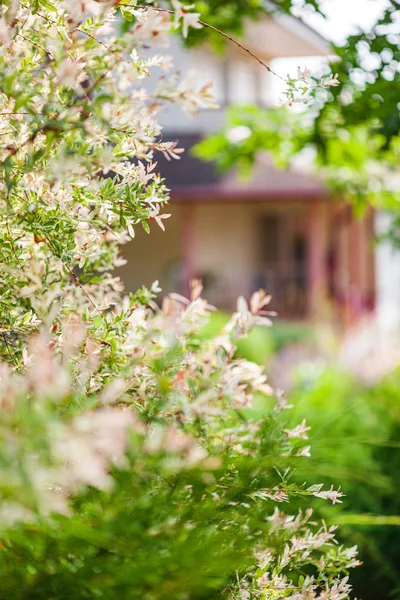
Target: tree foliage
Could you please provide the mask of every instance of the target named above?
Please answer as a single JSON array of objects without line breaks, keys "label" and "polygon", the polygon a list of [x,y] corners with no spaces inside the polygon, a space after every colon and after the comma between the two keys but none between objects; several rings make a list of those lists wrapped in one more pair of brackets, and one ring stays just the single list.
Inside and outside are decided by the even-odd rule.
[{"label": "tree foliage", "polygon": [[[261,151],[267,151],[275,158],[278,165],[289,167],[298,154],[311,149],[315,158],[314,165],[334,192],[352,201],[357,208],[362,209],[368,203],[393,212],[394,219],[389,238],[399,246],[399,223],[397,213],[399,190],[396,172],[399,155],[400,114],[398,101],[400,80],[399,76],[400,40],[398,33],[398,21],[400,17],[400,3],[392,0],[382,10],[382,14],[370,31],[350,35],[343,45],[332,45],[332,54],[336,57],[332,66],[338,75],[339,86],[333,86],[327,89],[320,86],[312,90],[313,100],[309,102],[306,111],[291,117],[279,110],[254,107],[241,109],[233,108],[228,114],[226,126],[216,135],[198,149],[198,156],[216,161],[222,169],[229,167],[237,161],[252,167]],[[242,126],[247,128],[248,134],[237,140],[232,130]],[[290,103],[303,101],[302,94],[289,98]],[[319,80],[307,73],[311,82]],[[282,145],[287,149],[282,159]]]}]

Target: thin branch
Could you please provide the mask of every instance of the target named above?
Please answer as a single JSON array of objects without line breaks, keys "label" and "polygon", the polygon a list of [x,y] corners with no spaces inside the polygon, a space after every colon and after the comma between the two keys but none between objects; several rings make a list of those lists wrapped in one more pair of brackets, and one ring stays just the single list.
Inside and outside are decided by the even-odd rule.
[{"label": "thin branch", "polygon": [[[98,44],[103,46],[107,51],[116,56],[119,60],[124,62],[130,65],[134,64],[133,63],[111,48],[105,43],[94,35],[84,30],[77,26],[73,31],[77,31],[81,33],[94,40]],[[57,25],[56,21],[38,12],[36,15],[49,22]]]},{"label": "thin branch", "polygon": [[11,232],[10,228],[8,215],[7,214],[6,221],[6,225],[9,239],[12,249],[14,256],[22,271],[23,272],[25,273],[25,269],[18,256],[16,252],[16,250],[13,238]]},{"label": "thin branch", "polygon": [[10,347],[5,333],[3,331],[2,336],[3,340],[6,346],[8,352],[14,364],[17,365],[18,363],[15,356],[12,352]]},{"label": "thin branch", "polygon": [[[286,79],[281,76],[277,73],[266,63],[256,54],[252,51],[246,46],[238,40],[225,32],[210,24],[206,22],[199,19],[198,22],[200,24],[204,27],[209,29],[217,33],[228,40],[235,45],[248,54],[253,58],[264,68],[270,73],[286,83]],[[176,11],[150,6],[142,6],[138,7],[135,5],[127,3],[128,4],[119,3],[118,7],[119,6],[123,6],[134,7],[143,10],[147,10],[151,9],[160,12],[164,12],[172,15],[176,15]]]},{"label": "thin branch", "polygon": [[92,39],[97,43],[103,46],[106,50],[114,55],[119,58],[119,60],[124,62],[130,65],[134,64],[133,63],[125,58],[117,52],[104,43],[104,42],[95,36],[78,27],[76,30],[83,34]]},{"label": "thin branch", "polygon": [[40,132],[49,131],[58,131],[59,127],[54,123],[48,122],[50,123],[45,124],[37,129],[27,138],[19,146],[15,146],[10,150],[8,155],[0,162],[0,167],[4,165],[7,161],[18,153],[22,147],[29,143],[33,143]]},{"label": "thin branch", "polygon": [[119,61],[116,61],[97,78],[93,83],[86,91],[85,89],[86,95],[87,95],[91,93],[97,86],[108,74],[111,71],[117,66],[118,62]]},{"label": "thin branch", "polygon": [[79,287],[98,314],[99,314],[102,318],[103,314],[97,306],[93,299],[92,299],[90,295],[85,289],[81,283],[78,277],[67,263],[58,255],[57,251],[52,242],[46,233],[42,232],[45,239],[55,254],[60,259],[64,266],[67,270],[77,286]]},{"label": "thin branch", "polygon": [[[79,279],[68,264],[64,262],[60,256],[59,256],[57,251],[53,243],[45,232],[40,232],[43,236],[55,255],[59,258],[71,276],[74,280],[76,284],[81,290],[87,298],[91,304],[101,317],[103,314],[97,306],[95,302],[84,288]],[[14,191],[10,192],[25,202],[24,198]],[[27,194],[26,190],[25,192],[26,196]],[[26,199],[29,201],[29,198]]]},{"label": "thin branch", "polygon": [[46,54],[53,60],[54,60],[54,57],[50,51],[40,45],[29,38],[18,32],[16,35],[23,38],[24,39],[42,51]]},{"label": "thin branch", "polygon": [[[2,325],[0,323],[0,330],[1,332],[6,331],[12,333],[27,333],[28,329],[28,328],[27,324],[25,327],[12,326]],[[36,325],[32,325],[33,328],[37,327]]]},{"label": "thin branch", "polygon": [[199,20],[199,23],[205,27],[210,29],[214,31],[227,39],[248,54],[253,58],[263,67],[270,73],[286,83],[286,79],[281,76],[277,73],[266,63],[257,55],[253,52],[246,46],[239,41],[228,34],[219,29],[214,26],[203,21]]},{"label": "thin branch", "polygon": [[[13,43],[15,39],[18,36],[25,26],[25,25],[27,22],[29,17],[29,13],[28,13],[24,21],[18,30],[14,33],[13,38]],[[19,20],[18,21],[19,23]]]}]

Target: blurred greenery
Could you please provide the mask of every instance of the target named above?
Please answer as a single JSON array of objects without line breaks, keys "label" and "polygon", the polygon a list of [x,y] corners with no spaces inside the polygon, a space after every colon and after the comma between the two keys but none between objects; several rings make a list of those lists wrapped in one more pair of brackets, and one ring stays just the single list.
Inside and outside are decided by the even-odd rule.
[{"label": "blurred greenery", "polygon": [[[2,529],[0,547],[0,598],[10,600],[58,600],[102,598],[106,600],[197,600],[228,599],[238,577],[251,570],[255,539],[267,534],[269,547],[287,542],[270,534],[270,524],[265,515],[273,513],[274,502],[264,497],[257,499],[256,492],[282,484],[288,468],[303,459],[288,458],[283,451],[288,448],[281,415],[260,405],[258,411],[264,420],[251,440],[246,426],[247,418],[253,419],[257,412],[251,409],[218,417],[217,428],[198,419],[191,428],[212,432],[207,446],[209,463],[188,460],[182,448],[167,449],[162,438],[150,449],[148,432],[131,432],[126,464],[113,471],[114,484],[110,490],[86,488],[71,499],[71,513],[65,516],[54,514]],[[38,426],[48,421],[50,407],[38,415],[33,411],[24,411],[27,442],[45,437]],[[236,453],[234,444],[217,445],[212,436],[219,437],[221,422],[233,438],[236,433],[241,444],[241,451]],[[159,414],[154,419],[164,428],[163,417]],[[298,486],[292,482],[286,486],[290,491]],[[320,500],[312,499],[312,506],[323,504]],[[3,446],[10,446],[8,439],[1,439]],[[294,532],[287,530],[285,534],[288,540]],[[304,501],[299,500],[298,505],[305,509]],[[32,493],[27,484],[26,494]]]},{"label": "blurred greenery", "polygon": [[[259,107],[234,107],[228,110],[225,127],[197,147],[196,153],[199,158],[215,161],[221,170],[237,167],[244,177],[250,174],[260,150],[269,152],[278,167],[287,168],[295,156],[308,148],[313,150],[316,165],[333,191],[350,199],[360,212],[368,202],[393,213],[393,224],[385,236],[400,248],[400,229],[399,192],[386,182],[397,172],[400,155],[400,37],[399,33],[400,1],[389,0],[383,8],[382,16],[367,34],[361,31],[348,37],[344,44],[332,48],[338,59],[332,68],[339,74],[340,86],[315,93],[314,106],[302,115],[280,108],[267,111]],[[400,373],[395,373],[369,388],[337,368],[329,367],[315,377],[298,377],[296,384],[289,394],[289,402],[295,406],[292,412],[293,424],[306,417],[311,428],[312,462],[299,477],[343,485],[346,496],[343,505],[336,505],[334,516],[326,514],[327,520],[341,525],[340,534],[346,543],[358,544],[364,564],[353,575],[356,596],[369,600],[400,599],[400,497]],[[243,357],[266,364],[287,344],[312,340],[312,332],[279,322],[268,331],[255,330],[238,348]],[[215,316],[205,334],[211,336],[226,317],[220,313]],[[230,134],[236,127],[246,132],[240,139]],[[288,10],[289,2],[280,5]]]},{"label": "blurred greenery", "polygon": [[[248,175],[255,163],[260,151],[267,151],[281,168],[289,166],[295,157],[307,148],[314,157],[314,163],[334,193],[346,196],[360,212],[369,202],[393,213],[393,223],[386,235],[396,247],[400,247],[400,223],[399,206],[400,192],[394,180],[400,156],[400,38],[398,24],[400,17],[400,1],[390,0],[382,8],[382,14],[369,32],[360,31],[349,36],[342,45],[332,45],[332,54],[337,56],[331,67],[338,76],[341,85],[327,89],[315,88],[313,102],[300,114],[293,114],[293,110],[267,109],[260,107],[234,107],[227,110],[226,125],[198,147],[197,155],[206,160],[214,160],[222,170],[237,166],[243,175]],[[247,129],[248,133],[237,139],[231,132],[238,127]]]},{"label": "blurred greenery", "polygon": [[[322,482],[337,487],[341,485],[346,495],[343,503],[327,509],[323,505],[320,510],[328,524],[340,525],[339,538],[347,544],[358,544],[363,565],[352,574],[355,597],[365,600],[400,600],[399,550],[400,546],[400,437],[400,371],[387,376],[373,386],[367,387],[341,369],[331,366],[313,373],[298,367],[294,386],[288,394],[288,402],[294,407],[288,413],[294,425],[306,417],[310,430],[311,457],[304,466],[297,469],[296,480],[300,483],[306,479],[312,483]],[[253,332],[240,347],[241,354],[248,359],[269,362],[277,351],[294,342],[309,342],[314,339],[312,328],[280,323],[268,330]],[[215,321],[223,319],[223,315],[215,315]]]},{"label": "blurred greenery", "polygon": [[[280,350],[288,344],[295,343],[304,343],[313,344],[315,340],[315,333],[314,329],[310,324],[303,322],[287,322],[277,320],[272,327],[267,329],[259,327],[252,330],[247,337],[239,339],[237,345],[240,354],[248,360],[264,365]],[[203,328],[201,334],[204,338],[208,338],[218,335],[221,329],[229,320],[229,314],[221,311],[212,314],[210,320]]]},{"label": "blurred greenery", "polygon": [[[244,177],[249,175],[260,151],[268,151],[278,167],[289,167],[294,157],[306,149],[312,149],[316,165],[333,191],[350,199],[360,212],[368,202],[393,213],[393,223],[385,236],[400,248],[400,194],[390,179],[397,173],[400,154],[400,36],[399,31],[400,1],[390,0],[382,10],[382,16],[370,31],[349,36],[343,45],[331,48],[338,58],[333,67],[339,76],[340,86],[316,92],[312,108],[300,115],[282,108],[269,110],[258,107],[233,107],[228,110],[225,127],[197,146],[196,155],[202,159],[215,161],[220,170],[236,167]],[[299,375],[288,399],[295,406],[292,412],[293,424],[306,417],[311,429],[310,437],[312,462],[299,477],[342,485],[346,496],[343,505],[335,505],[335,515],[326,514],[327,521],[341,525],[340,535],[347,543],[358,544],[364,564],[353,575],[356,596],[368,600],[400,600],[400,497],[400,373],[394,373],[369,388],[332,365],[316,375]],[[265,364],[287,343],[309,341],[308,332],[279,323],[268,331],[255,331],[238,348],[244,357]],[[237,127],[243,135],[238,137],[231,134]],[[216,315],[214,321],[223,320],[223,315]]]},{"label": "blurred greenery", "polygon": [[312,468],[307,470],[307,475],[318,480],[341,482],[346,496],[343,506],[336,507],[337,515],[332,520],[340,526],[340,536],[350,544],[358,544],[364,565],[354,573],[353,580],[356,596],[367,600],[393,598],[400,598],[399,552],[400,542],[400,499],[398,493],[400,485],[400,373],[394,373],[368,389],[344,373],[334,369],[328,369],[306,388],[300,382],[290,394],[289,399],[294,406],[293,419],[307,416],[307,423],[311,426]]}]

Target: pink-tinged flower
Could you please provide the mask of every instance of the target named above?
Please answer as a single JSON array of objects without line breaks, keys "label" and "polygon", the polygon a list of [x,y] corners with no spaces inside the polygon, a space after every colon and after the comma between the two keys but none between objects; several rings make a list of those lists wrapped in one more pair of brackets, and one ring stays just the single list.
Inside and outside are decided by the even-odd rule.
[{"label": "pink-tinged flower", "polygon": [[329,76],[325,78],[321,78],[321,86],[326,87],[333,87],[338,86],[340,85],[340,81],[338,79],[338,73],[337,73],[333,76]]},{"label": "pink-tinged flower", "polygon": [[[229,332],[233,332],[236,337],[243,336],[247,334],[252,328],[259,326],[271,326],[272,322],[267,315],[271,316],[275,316],[276,312],[267,312],[260,309],[268,303],[271,299],[261,290],[252,295],[250,311],[247,302],[244,297],[240,296],[237,302],[237,311],[225,327],[225,331]],[[258,312],[254,315],[253,310]]]},{"label": "pink-tinged flower", "polygon": [[171,23],[169,15],[167,13],[155,10],[150,7],[146,7],[145,9],[138,9],[135,13],[138,22],[132,32],[135,42],[143,45],[149,42],[156,46],[169,46],[168,34],[171,28]]},{"label": "pink-tinged flower", "polygon": [[298,66],[297,75],[298,79],[307,82],[310,80],[312,73],[312,71],[311,70],[306,68],[302,69],[299,67]]},{"label": "pink-tinged flower", "polygon": [[192,302],[198,299],[201,295],[203,290],[203,286],[200,280],[198,279],[194,279],[190,281],[191,298]]},{"label": "pink-tinged flower", "polygon": [[202,24],[199,21],[200,13],[194,13],[189,11],[195,7],[195,5],[183,5],[177,0],[172,0],[172,4],[175,11],[175,27],[179,27],[182,18],[182,33],[184,38],[186,38],[188,34],[189,27],[193,28],[198,29],[202,28]]},{"label": "pink-tinged flower", "polygon": [[155,280],[152,284],[150,288],[150,291],[155,294],[160,293],[162,290],[159,284],[159,281],[157,280]]},{"label": "pink-tinged flower", "polygon": [[29,362],[29,367],[26,373],[26,379],[29,389],[34,393],[42,397],[52,397],[56,399],[62,398],[69,392],[70,376],[66,369],[62,366],[61,362],[55,358],[50,342],[44,334],[41,334],[32,339],[29,350],[32,356]]},{"label": "pink-tinged flower", "polygon": [[183,465],[193,466],[207,457],[207,453],[199,444],[196,439],[178,428],[174,424],[166,428],[157,427],[153,429],[148,436],[145,445],[145,450],[150,454],[161,452],[181,456]]},{"label": "pink-tinged flower", "polygon": [[342,503],[342,499],[341,501],[340,498],[345,496],[345,494],[341,492],[340,491],[340,487],[336,492],[333,488],[333,486],[331,486],[330,490],[324,491],[319,491],[313,492],[314,496],[332,501],[333,504],[338,503]]},{"label": "pink-tinged flower", "polygon": [[84,64],[70,58],[64,58],[60,63],[57,70],[57,78],[60,85],[67,87],[74,88],[87,77],[83,71]]},{"label": "pink-tinged flower", "polygon": [[289,497],[286,491],[284,490],[280,490],[279,488],[273,487],[275,488],[264,490],[262,493],[263,496],[271,499],[277,502],[287,502],[289,501]]},{"label": "pink-tinged flower", "polygon": [[310,445],[304,447],[296,453],[296,456],[299,457],[310,457],[311,455],[310,451],[311,447]]},{"label": "pink-tinged flower", "polygon": [[271,302],[272,296],[266,294],[265,290],[260,289],[252,295],[250,302],[250,307],[252,314],[256,315],[257,314],[271,315],[275,316],[277,314],[274,312],[267,312],[269,313],[263,312],[261,313],[262,309]]},{"label": "pink-tinged flower", "polygon": [[99,403],[102,405],[108,405],[115,404],[121,395],[130,387],[130,383],[121,377],[118,377],[105,386],[99,398]]},{"label": "pink-tinged flower", "polygon": [[167,88],[164,96],[169,98],[180,105],[184,111],[190,115],[196,115],[199,109],[214,109],[218,108],[218,105],[211,90],[213,83],[209,82],[199,88],[198,87],[198,75],[196,71],[192,71],[178,84]]},{"label": "pink-tinged flower", "polygon": [[270,585],[271,581],[268,571],[262,575],[262,576],[257,579],[257,584],[261,587],[267,587]]},{"label": "pink-tinged flower", "polygon": [[171,214],[166,213],[162,214],[159,214],[160,209],[158,205],[154,210],[150,212],[149,217],[150,220],[154,220],[160,228],[164,231],[165,231],[165,227],[162,221],[171,217]]},{"label": "pink-tinged flower", "polygon": [[303,419],[302,423],[299,425],[292,429],[284,429],[284,432],[287,434],[288,438],[297,438],[308,439],[307,430],[308,432],[311,428],[306,426],[306,421],[307,420]]},{"label": "pink-tinged flower", "polygon": [[285,398],[285,394],[283,390],[279,389],[277,389],[276,391],[275,389],[275,394],[277,401],[276,408],[277,412],[279,412],[293,408],[293,405],[288,403],[287,399]]},{"label": "pink-tinged flower", "polygon": [[181,159],[180,154],[184,153],[184,148],[178,148],[178,142],[166,142],[162,143],[156,144],[156,149],[162,151],[166,159],[169,161],[172,159],[179,160]]},{"label": "pink-tinged flower", "polygon": [[116,464],[120,464],[124,456],[127,440],[127,431],[134,423],[133,415],[131,412],[115,408],[103,408],[78,416],[74,421],[74,428],[78,434],[85,435],[95,451],[107,459]]},{"label": "pink-tinged flower", "polygon": [[11,29],[10,28],[7,24],[7,23],[3,16],[1,19],[0,17],[0,44],[6,48],[8,48],[10,45],[12,41]]},{"label": "pink-tinged flower", "polygon": [[115,3],[114,0],[104,0],[101,2],[94,0],[63,0],[60,5],[60,7],[67,15],[67,23],[70,25],[75,25],[89,17],[98,17],[105,13],[108,10],[112,8]]}]

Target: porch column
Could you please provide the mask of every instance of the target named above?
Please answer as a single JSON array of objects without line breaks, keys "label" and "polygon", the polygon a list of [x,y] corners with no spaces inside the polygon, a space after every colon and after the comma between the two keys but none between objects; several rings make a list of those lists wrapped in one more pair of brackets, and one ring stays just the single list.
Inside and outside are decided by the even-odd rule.
[{"label": "porch column", "polygon": [[354,237],[354,243],[357,244],[357,262],[355,266],[355,280],[360,298],[359,307],[360,311],[358,316],[362,316],[370,311],[374,309],[375,274],[374,271],[374,231],[373,227],[374,213],[373,209],[368,209],[362,219],[357,219],[354,226],[356,230],[356,234]]},{"label": "porch column", "polygon": [[350,256],[351,278],[351,286],[350,290],[351,296],[351,304],[353,320],[357,321],[366,312],[368,279],[367,266],[367,262],[368,248],[366,236],[366,223],[365,218],[361,219],[361,217],[353,216],[350,228]]},{"label": "porch column", "polygon": [[359,263],[359,276],[358,274],[360,293],[361,315],[365,315],[368,311],[368,249],[367,226],[367,218],[365,214],[364,217],[358,221],[358,241]]},{"label": "porch column", "polygon": [[183,292],[186,296],[190,296],[190,288],[189,283],[195,276],[195,264],[196,260],[195,251],[195,206],[191,205],[182,205],[182,218],[181,222],[182,234],[182,246],[183,268]]},{"label": "porch column", "polygon": [[324,311],[327,294],[327,208],[326,202],[321,201],[311,204],[309,209],[308,230],[307,276],[308,280],[308,314],[311,319],[319,318]]},{"label": "porch column", "polygon": [[367,249],[367,294],[368,310],[374,312],[376,308],[376,281],[375,258],[376,251],[375,248],[375,210],[371,206],[368,210],[366,218],[366,227]]}]

